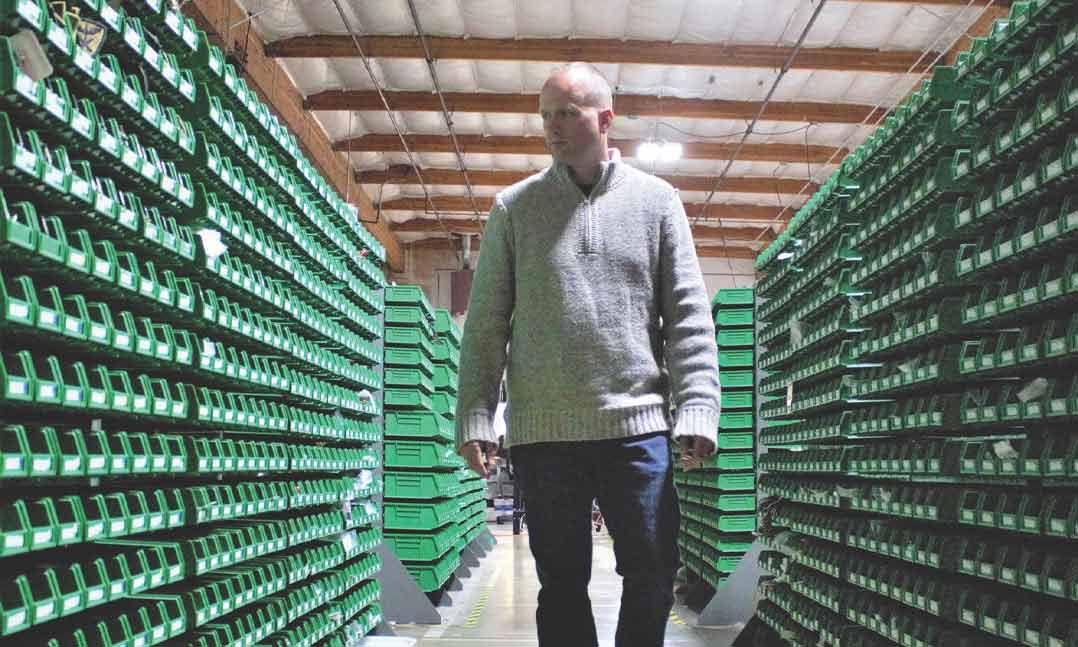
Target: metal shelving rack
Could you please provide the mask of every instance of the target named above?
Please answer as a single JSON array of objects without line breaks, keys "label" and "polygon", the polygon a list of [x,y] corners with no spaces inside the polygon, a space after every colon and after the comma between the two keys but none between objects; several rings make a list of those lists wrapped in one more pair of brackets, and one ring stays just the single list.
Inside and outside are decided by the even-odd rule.
[{"label": "metal shelving rack", "polygon": [[[378,477],[382,380],[380,351],[384,250],[300,152],[295,140],[195,25],[164,2],[83,0],[75,13],[56,14],[58,5],[40,0],[0,1],[0,483],[0,561],[5,575],[0,590],[0,643],[24,645],[344,645],[381,624],[378,547],[381,541]],[[35,79],[26,63],[38,46],[52,66]],[[85,18],[104,28],[99,51],[86,26]]]},{"label": "metal shelving rack", "polygon": [[420,588],[426,594],[440,594],[453,583],[453,576],[475,561],[475,552],[464,552],[485,529],[485,494],[482,482],[455,452],[453,418],[455,414],[460,332],[444,310],[434,310],[419,287],[402,285],[386,287],[386,440],[385,444],[386,490],[386,540]]},{"label": "metal shelving rack", "polygon": [[682,516],[682,524],[679,540],[684,566],[714,591],[721,589],[751,546],[756,525],[755,468],[755,372],[755,298],[753,288],[720,289],[711,303],[717,331],[719,376],[722,392],[722,411],[719,422],[717,454],[690,470],[677,469],[675,474]]},{"label": "metal shelving rack", "polygon": [[1078,438],[1066,427],[1078,414],[1078,349],[1073,308],[1078,282],[1073,244],[1078,234],[1078,135],[1078,89],[1073,72],[1078,54],[1078,10],[1071,0],[1020,1],[950,67],[939,67],[837,171],[756,264],[768,275],[757,287],[765,299],[762,365],[772,373],[762,381],[765,456],[761,460],[761,526],[768,548],[759,558],[762,566],[780,577],[765,581],[758,616],[794,645],[1067,645],[1078,641],[1075,535]]}]

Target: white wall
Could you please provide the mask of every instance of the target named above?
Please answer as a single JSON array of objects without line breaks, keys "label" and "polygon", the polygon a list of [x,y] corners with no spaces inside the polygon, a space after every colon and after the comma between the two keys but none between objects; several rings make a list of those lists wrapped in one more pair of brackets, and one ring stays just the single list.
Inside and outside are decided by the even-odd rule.
[{"label": "white wall", "polygon": [[741,259],[700,258],[701,268],[708,291],[709,298],[713,298],[717,290],[727,288],[742,288],[754,286],[756,281],[754,271],[754,261]]}]

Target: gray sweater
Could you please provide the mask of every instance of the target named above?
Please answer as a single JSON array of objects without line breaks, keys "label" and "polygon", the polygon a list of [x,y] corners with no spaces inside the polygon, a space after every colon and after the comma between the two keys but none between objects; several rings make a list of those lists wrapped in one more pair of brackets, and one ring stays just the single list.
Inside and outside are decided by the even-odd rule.
[{"label": "gray sweater", "polygon": [[[567,166],[559,163],[502,191],[496,198],[486,226],[463,333],[456,423],[458,447],[469,440],[497,441],[491,428],[504,368],[508,367],[507,446],[546,442],[615,439],[674,429],[673,436],[704,436],[715,442],[720,404],[714,324],[687,217],[677,191],[662,180],[619,161],[615,152],[587,197],[573,181]],[[671,400],[677,412],[671,421]]]}]

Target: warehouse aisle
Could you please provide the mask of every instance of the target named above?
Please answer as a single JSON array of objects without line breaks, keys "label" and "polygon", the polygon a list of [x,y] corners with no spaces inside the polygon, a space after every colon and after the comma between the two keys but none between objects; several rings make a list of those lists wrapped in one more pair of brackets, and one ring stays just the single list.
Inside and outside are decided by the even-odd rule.
[{"label": "warehouse aisle", "polygon": [[[526,536],[513,537],[508,527],[491,526],[499,541],[493,552],[484,559],[479,571],[467,579],[464,590],[456,593],[455,605],[444,613],[445,624],[438,626],[397,626],[397,635],[418,638],[417,647],[477,647],[481,645],[504,645],[508,647],[529,647],[536,646],[534,614],[538,585]],[[609,536],[605,534],[596,537],[595,543],[593,580],[590,587],[601,647],[612,647],[621,588],[620,580],[614,572],[614,556]],[[671,617],[665,647],[726,647],[733,639],[735,632],[691,627],[694,620],[691,611],[677,607]]]}]

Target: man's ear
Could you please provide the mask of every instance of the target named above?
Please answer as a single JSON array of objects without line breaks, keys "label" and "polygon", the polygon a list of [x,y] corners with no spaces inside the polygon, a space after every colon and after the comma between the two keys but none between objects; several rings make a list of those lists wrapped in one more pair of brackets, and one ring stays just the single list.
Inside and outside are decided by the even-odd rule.
[{"label": "man's ear", "polygon": [[605,134],[610,128],[614,119],[614,113],[612,109],[606,109],[600,111],[598,115],[600,133]]}]

